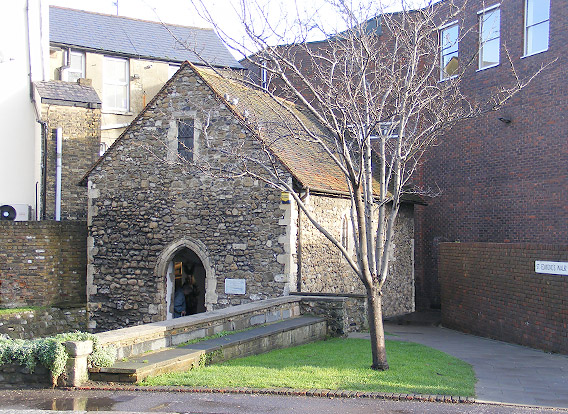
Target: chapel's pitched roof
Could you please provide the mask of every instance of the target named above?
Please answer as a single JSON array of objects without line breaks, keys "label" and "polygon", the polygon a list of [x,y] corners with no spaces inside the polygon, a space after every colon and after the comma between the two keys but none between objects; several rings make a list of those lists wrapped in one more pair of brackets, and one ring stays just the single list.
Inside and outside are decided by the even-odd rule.
[{"label": "chapel's pitched roof", "polygon": [[54,80],[52,81],[44,81],[34,82],[35,88],[41,99],[41,103],[57,104],[67,106],[75,106],[91,108],[101,108],[101,101],[97,93],[93,87],[89,85],[84,85],[77,83]]},{"label": "chapel's pitched roof", "polygon": [[308,110],[283,99],[274,98],[264,91],[258,88],[248,86],[237,80],[233,80],[225,76],[220,76],[214,71],[208,68],[193,68],[216,93],[221,98],[227,102],[236,115],[242,119],[244,123],[251,126],[257,136],[288,169],[293,176],[304,186],[316,191],[346,193],[348,189],[344,175],[335,163],[330,155],[325,152],[320,144],[314,142],[314,136],[326,143],[330,151],[335,151],[335,145],[329,131],[318,122]]},{"label": "chapel's pitched roof", "polygon": [[214,31],[210,29],[181,26],[154,22],[52,6],[50,6],[50,43],[58,45],[106,53],[168,61],[180,63],[186,60],[196,64],[208,64],[219,67],[228,67],[242,69],[242,67],[231,54]]}]

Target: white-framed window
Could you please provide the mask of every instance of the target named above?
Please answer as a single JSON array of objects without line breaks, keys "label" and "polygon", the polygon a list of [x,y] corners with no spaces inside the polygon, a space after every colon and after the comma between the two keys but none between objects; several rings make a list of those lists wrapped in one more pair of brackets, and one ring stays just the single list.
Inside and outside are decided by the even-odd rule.
[{"label": "white-framed window", "polygon": [[479,69],[482,69],[498,65],[500,61],[500,9],[498,5],[488,9],[486,9],[478,13],[479,17]]},{"label": "white-framed window", "polygon": [[440,79],[442,80],[447,79],[457,74],[459,67],[459,25],[455,22],[447,25],[439,29],[440,41]]},{"label": "white-framed window", "polygon": [[186,118],[182,119],[177,119],[177,131],[178,153],[179,157],[182,159],[190,162],[193,161],[194,145],[194,120],[190,118]]},{"label": "white-framed window", "polygon": [[524,55],[527,56],[548,50],[549,38],[550,0],[525,0],[525,26],[524,49]]},{"label": "white-framed window", "polygon": [[129,112],[129,68],[128,59],[109,57],[105,56],[104,60],[103,81],[103,107],[106,111]]},{"label": "white-framed window", "polygon": [[65,51],[65,60],[68,66],[63,72],[61,77],[63,81],[75,82],[81,78],[85,78],[85,53],[77,51]]}]

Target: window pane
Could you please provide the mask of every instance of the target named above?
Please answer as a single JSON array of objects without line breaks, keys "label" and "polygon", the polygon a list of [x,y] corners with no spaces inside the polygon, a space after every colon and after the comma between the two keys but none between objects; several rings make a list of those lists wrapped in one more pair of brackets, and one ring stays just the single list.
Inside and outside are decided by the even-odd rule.
[{"label": "window pane", "polygon": [[103,105],[106,109],[116,109],[122,111],[127,111],[129,108],[129,104],[128,89],[129,85],[128,60],[124,59],[113,58],[105,57],[104,66]]},{"label": "window pane", "polygon": [[459,29],[457,24],[441,30],[440,34],[441,38],[441,79],[444,79],[456,73],[459,67],[458,53]]},{"label": "window pane", "polygon": [[78,72],[82,73],[84,65],[83,64],[83,58],[84,58],[83,54],[79,53],[73,53],[73,51],[70,55],[70,67],[74,72]]},{"label": "window pane", "polygon": [[549,23],[547,20],[546,22],[527,28],[527,39],[526,54],[531,54],[547,50],[548,49],[549,31]]},{"label": "window pane", "polygon": [[193,161],[194,137],[194,126],[193,119],[184,119],[177,121],[178,131],[178,153],[180,157],[188,161]]},{"label": "window pane", "polygon": [[454,24],[454,26],[447,28],[442,31],[442,53],[445,54],[452,52],[458,51],[458,26]]},{"label": "window pane", "polygon": [[443,78],[445,78],[454,75],[457,71],[459,67],[459,63],[458,56],[457,52],[449,55],[443,56],[442,60]]},{"label": "window pane", "polygon": [[498,38],[500,35],[500,10],[496,9],[486,13],[482,17],[482,22],[481,39],[482,43],[492,39]]},{"label": "window pane", "polygon": [[480,23],[481,27],[480,32],[479,68],[482,68],[495,65],[499,63],[500,35],[500,9],[494,9],[480,15]]},{"label": "window pane", "polygon": [[499,53],[500,39],[499,38],[486,42],[482,47],[480,55],[480,68],[495,65],[499,63]]},{"label": "window pane", "polygon": [[527,0],[526,15],[527,26],[531,26],[549,19],[549,13],[550,5],[549,0]]}]

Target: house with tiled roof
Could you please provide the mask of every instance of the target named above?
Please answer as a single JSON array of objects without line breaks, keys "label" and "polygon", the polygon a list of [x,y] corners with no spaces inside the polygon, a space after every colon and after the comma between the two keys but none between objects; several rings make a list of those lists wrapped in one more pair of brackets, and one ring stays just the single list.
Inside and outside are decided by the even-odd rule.
[{"label": "house with tiled roof", "polygon": [[75,81],[80,78],[89,79],[102,100],[102,152],[106,149],[145,106],[184,61],[221,68],[243,69],[212,29],[190,27],[103,14],[52,6],[49,10],[50,64],[50,80]]},{"label": "house with tiled roof", "polygon": [[[349,250],[354,252],[352,232],[349,224],[350,204],[342,174],[329,155],[313,142],[313,136],[324,141],[332,138],[307,109],[284,100],[274,98],[261,89],[248,86],[236,77],[210,68],[198,67],[188,62],[171,78],[84,177],[82,183],[88,187],[88,226],[89,230],[87,290],[90,328],[96,331],[171,319],[174,292],[190,280],[199,293],[194,309],[199,312],[290,294],[329,296],[330,302],[352,300],[350,322],[356,328],[364,325],[364,287],[342,256],[309,221],[288,192],[271,184],[276,174],[300,195],[311,214]],[[414,310],[413,259],[413,202],[406,202],[399,213],[392,264],[392,276],[384,289],[384,314],[393,316]]]}]

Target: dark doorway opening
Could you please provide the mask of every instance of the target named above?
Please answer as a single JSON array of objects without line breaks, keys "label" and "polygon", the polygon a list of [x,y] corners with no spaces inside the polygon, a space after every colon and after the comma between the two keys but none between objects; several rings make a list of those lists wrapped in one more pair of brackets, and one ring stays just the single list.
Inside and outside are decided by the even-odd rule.
[{"label": "dark doorway opening", "polygon": [[[206,272],[203,264],[195,252],[185,247],[176,253],[172,260],[174,279],[173,287],[174,307],[176,304],[176,296],[177,300],[178,308],[174,310],[174,317],[189,315],[205,312],[205,286]],[[179,313],[182,293],[185,300],[185,312]]]}]

